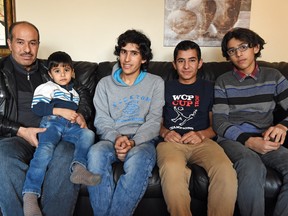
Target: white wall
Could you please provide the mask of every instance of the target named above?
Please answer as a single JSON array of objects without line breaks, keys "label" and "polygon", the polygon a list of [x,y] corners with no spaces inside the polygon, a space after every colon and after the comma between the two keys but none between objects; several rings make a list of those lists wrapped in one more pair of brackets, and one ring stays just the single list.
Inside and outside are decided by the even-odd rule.
[{"label": "white wall", "polygon": [[[163,47],[164,18],[164,0],[116,0],[112,1],[98,0],[15,0],[16,8],[16,21],[25,20],[32,22],[39,28],[41,36],[41,43],[39,53],[39,58],[47,58],[49,54],[57,50],[62,50],[68,52],[74,60],[85,60],[98,62],[108,60],[108,61],[115,60],[113,53],[117,37],[126,30],[132,28],[141,30],[151,39],[153,52],[154,56],[153,60],[172,60],[173,47]],[[288,61],[287,57],[288,45],[287,41],[288,37],[288,32],[286,23],[288,7],[288,0],[282,0],[272,1],[270,0],[252,0],[250,28],[258,33],[264,38],[267,43],[263,52],[261,60],[274,61]],[[204,61],[220,61],[225,60],[221,55],[220,47],[202,47]]]}]

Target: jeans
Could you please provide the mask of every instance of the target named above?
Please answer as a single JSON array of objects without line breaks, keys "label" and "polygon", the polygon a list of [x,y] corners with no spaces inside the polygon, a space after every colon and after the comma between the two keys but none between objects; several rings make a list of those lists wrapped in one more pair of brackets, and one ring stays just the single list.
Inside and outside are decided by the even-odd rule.
[{"label": "jeans", "polygon": [[150,140],[152,141],[137,145],[130,150],[126,156],[124,163],[124,172],[120,177],[116,186],[113,178],[112,163],[119,161],[116,156],[113,142],[107,141],[100,141],[91,147],[88,153],[88,168],[91,172],[100,174],[102,178],[101,184],[94,186],[88,186],[90,201],[94,212],[94,216],[127,216],[132,215],[138,204],[145,192],[148,185],[148,179],[156,162],[155,140]]},{"label": "jeans", "polygon": [[47,128],[45,132],[39,134],[39,144],[30,163],[30,166],[26,175],[26,179],[24,185],[22,193],[33,193],[40,197],[41,191],[41,187],[44,180],[46,170],[48,165],[52,158],[55,148],[61,139],[68,142],[73,143],[75,146],[74,158],[71,164],[71,168],[74,163],[78,163],[86,167],[87,165],[87,154],[90,147],[94,142],[95,138],[94,132],[88,129],[82,128],[76,123],[72,123],[62,117],[52,115],[50,116],[44,116],[40,124],[40,128]]},{"label": "jeans", "polygon": [[264,193],[266,177],[266,166],[273,168],[281,174],[283,178],[283,182],[277,201],[273,216],[283,216],[288,215],[288,207],[287,203],[288,197],[288,149],[282,146],[277,150],[269,152],[265,154],[259,154],[241,144],[241,143],[229,140],[225,140],[218,143],[223,147],[225,152],[234,164],[234,168],[236,169],[238,180],[238,195],[237,199],[239,208],[241,215],[246,215],[255,216],[264,215],[265,209],[265,198]]},{"label": "jeans", "polygon": [[[35,148],[29,144],[23,139],[19,137],[13,137],[9,138],[0,138],[0,162],[1,166],[0,173],[0,206],[3,216],[23,216],[22,201],[22,190],[26,172],[28,168],[29,161],[32,159]],[[43,214],[49,216],[69,216],[73,215],[74,209],[77,199],[80,187],[70,182],[70,177],[69,168],[73,157],[74,147],[70,143],[60,142],[57,146],[54,152],[53,157],[48,167],[43,186],[43,194],[40,201]]]},{"label": "jeans", "polygon": [[231,162],[219,145],[210,139],[204,139],[202,143],[198,144],[184,144],[168,142],[162,142],[157,145],[157,161],[159,168],[159,172],[163,194],[167,205],[168,210],[171,216],[191,216],[190,204],[191,200],[189,187],[190,185],[191,169],[187,167],[187,163],[196,164],[204,168],[209,178],[208,198],[207,215],[210,216],[233,216],[237,193],[237,176]]}]

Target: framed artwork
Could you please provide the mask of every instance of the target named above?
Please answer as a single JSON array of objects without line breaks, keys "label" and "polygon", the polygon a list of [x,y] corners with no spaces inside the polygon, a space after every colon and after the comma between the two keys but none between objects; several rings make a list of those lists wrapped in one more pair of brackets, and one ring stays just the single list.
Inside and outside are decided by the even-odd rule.
[{"label": "framed artwork", "polygon": [[222,38],[227,31],[234,27],[242,27],[249,28],[250,22],[251,0],[165,0],[164,27],[164,46],[174,46],[182,40],[193,40],[201,46],[212,47],[220,46]]},{"label": "framed artwork", "polygon": [[15,0],[0,0],[0,57],[2,57],[7,55],[10,53],[7,42],[8,32],[10,26],[15,20]]}]

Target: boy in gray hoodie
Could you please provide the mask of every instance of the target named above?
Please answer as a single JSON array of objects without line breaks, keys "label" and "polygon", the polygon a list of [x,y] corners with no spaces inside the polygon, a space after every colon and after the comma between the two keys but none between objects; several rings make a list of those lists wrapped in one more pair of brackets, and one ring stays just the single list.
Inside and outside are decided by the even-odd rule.
[{"label": "boy in gray hoodie", "polygon": [[[110,215],[127,216],[132,215],[137,205],[143,196],[148,185],[148,179],[156,162],[156,153],[155,148],[156,138],[159,134],[160,126],[162,115],[162,108],[164,104],[164,82],[161,77],[148,73],[147,70],[149,62],[152,58],[151,43],[149,39],[141,32],[134,30],[128,30],[120,35],[114,53],[118,58],[118,62],[113,68],[112,75],[104,78],[98,83],[93,101],[96,109],[96,115],[94,123],[101,140],[91,148],[88,154],[88,168],[91,172],[100,174],[102,177],[102,181],[99,185],[88,187],[92,207],[95,215],[101,215],[105,216]],[[124,162],[124,174],[120,176],[116,186],[113,179],[112,164],[118,161]]]}]

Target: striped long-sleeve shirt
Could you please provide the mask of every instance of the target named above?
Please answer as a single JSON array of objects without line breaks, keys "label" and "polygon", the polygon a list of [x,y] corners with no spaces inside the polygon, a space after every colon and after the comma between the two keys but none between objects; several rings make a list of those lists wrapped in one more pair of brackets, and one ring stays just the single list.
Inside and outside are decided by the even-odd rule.
[{"label": "striped long-sleeve shirt", "polygon": [[41,116],[52,115],[53,113],[53,109],[54,107],[71,109],[72,110],[77,110],[80,98],[79,99],[79,94],[74,90],[72,81],[68,86],[61,86],[51,81],[49,81],[45,83],[40,85],[36,88],[34,93],[31,107],[33,112],[38,115]]},{"label": "striped long-sleeve shirt", "polygon": [[[238,141],[244,144],[249,137],[259,135],[273,124],[273,114],[276,104],[278,104],[287,111],[288,107],[288,81],[278,70],[271,68],[263,67],[259,67],[259,69],[254,77],[249,75],[245,78],[239,76],[236,71],[230,71],[217,78],[215,85],[215,101],[213,107],[213,128],[221,139],[223,138]],[[288,127],[288,116],[280,123]]]}]

